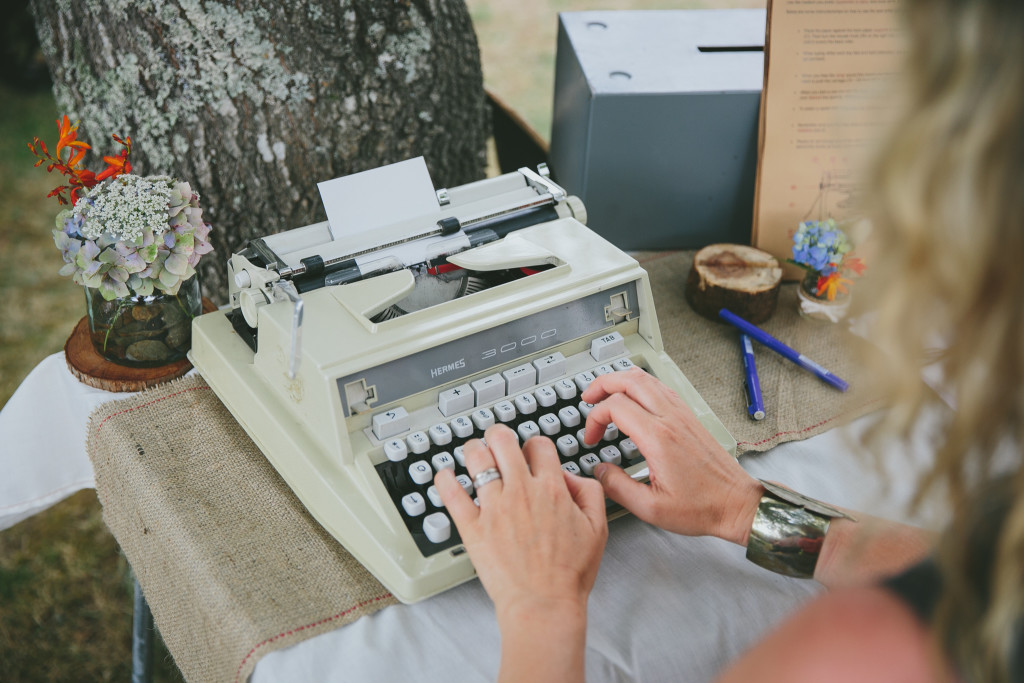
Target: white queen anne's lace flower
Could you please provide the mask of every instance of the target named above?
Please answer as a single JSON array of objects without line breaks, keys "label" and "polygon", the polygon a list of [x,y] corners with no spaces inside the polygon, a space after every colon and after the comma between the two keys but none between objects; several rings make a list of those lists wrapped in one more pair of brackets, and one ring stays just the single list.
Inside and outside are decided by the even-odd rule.
[{"label": "white queen anne's lace flower", "polygon": [[129,174],[116,177],[107,184],[96,185],[74,206],[72,216],[85,215],[80,234],[89,239],[97,239],[106,232],[115,240],[131,244],[140,244],[146,234],[158,234],[167,228],[168,208],[174,181],[166,176],[143,177]]}]

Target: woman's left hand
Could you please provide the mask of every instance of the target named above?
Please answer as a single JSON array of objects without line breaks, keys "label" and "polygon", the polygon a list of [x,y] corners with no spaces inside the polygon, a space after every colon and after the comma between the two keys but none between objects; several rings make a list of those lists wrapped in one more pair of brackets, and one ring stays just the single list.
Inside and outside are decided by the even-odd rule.
[{"label": "woman's left hand", "polygon": [[434,479],[443,502],[454,520],[481,581],[494,603],[500,624],[507,617],[561,608],[585,612],[586,601],[595,580],[608,533],[603,490],[599,482],[563,472],[553,443],[545,437],[530,438],[520,450],[517,434],[502,424],[487,429],[484,441],[474,440],[465,443],[466,466],[471,477],[496,466],[502,478],[483,485],[477,493],[479,508],[459,485],[450,470],[441,470]]}]

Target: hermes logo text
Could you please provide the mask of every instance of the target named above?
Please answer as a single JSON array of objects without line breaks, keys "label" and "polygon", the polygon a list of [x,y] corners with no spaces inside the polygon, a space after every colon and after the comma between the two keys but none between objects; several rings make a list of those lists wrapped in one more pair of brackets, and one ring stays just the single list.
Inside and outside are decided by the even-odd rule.
[{"label": "hermes logo text", "polygon": [[446,365],[431,369],[430,373],[432,379],[452,371],[465,368],[466,364],[465,358],[462,359]]}]

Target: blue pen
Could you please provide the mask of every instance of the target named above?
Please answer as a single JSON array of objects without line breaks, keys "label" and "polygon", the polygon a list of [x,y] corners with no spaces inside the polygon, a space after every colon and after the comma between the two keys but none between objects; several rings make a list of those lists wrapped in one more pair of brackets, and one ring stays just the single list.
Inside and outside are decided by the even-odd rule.
[{"label": "blue pen", "polygon": [[848,383],[818,364],[775,338],[763,330],[732,313],[729,309],[722,308],[719,312],[720,318],[734,326],[768,348],[776,352],[797,365],[811,372],[827,383],[842,391],[847,391]]},{"label": "blue pen", "polygon": [[762,420],[766,415],[753,353],[752,343],[748,334],[740,332],[740,338],[745,374],[745,389],[747,394],[749,415],[756,420]]}]

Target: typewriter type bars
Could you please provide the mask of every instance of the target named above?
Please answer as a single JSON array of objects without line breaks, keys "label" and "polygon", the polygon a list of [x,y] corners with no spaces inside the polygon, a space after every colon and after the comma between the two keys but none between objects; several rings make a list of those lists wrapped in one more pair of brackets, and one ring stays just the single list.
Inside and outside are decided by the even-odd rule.
[{"label": "typewriter type bars", "polygon": [[[506,423],[525,440],[536,433],[553,438],[564,468],[586,477],[600,461],[616,462],[640,480],[647,473],[643,457],[630,438],[611,425],[599,444],[583,444],[581,431],[589,406],[580,402],[581,389],[598,374],[640,366],[675,389],[726,450],[735,453],[735,441],[664,351],[646,274],[637,262],[574,219],[564,197],[546,206],[556,210],[527,226],[508,231],[492,223],[491,234],[466,248],[467,229],[401,243],[400,248],[434,239],[427,255],[396,255],[391,238],[379,250],[354,258],[367,271],[356,278],[350,268],[317,270],[312,286],[281,275],[302,262],[318,234],[322,253],[354,254],[353,245],[335,244],[322,227],[310,226],[267,238],[273,265],[251,250],[233,256],[230,264],[232,308],[195,319],[191,357],[199,371],[317,521],[403,602],[416,602],[475,576],[453,524],[431,487],[436,470],[451,467],[468,491],[472,491],[462,461],[461,445],[493,423]],[[450,190],[451,216],[486,214],[489,203],[507,205],[508,192],[544,195],[524,174],[511,174]],[[484,284],[477,290],[436,288],[443,300],[408,305],[418,286],[448,269],[461,269]],[[375,270],[365,264],[404,257],[402,268]],[[323,281],[347,269],[345,285]],[[437,244],[453,237],[463,242],[460,248]]]}]

